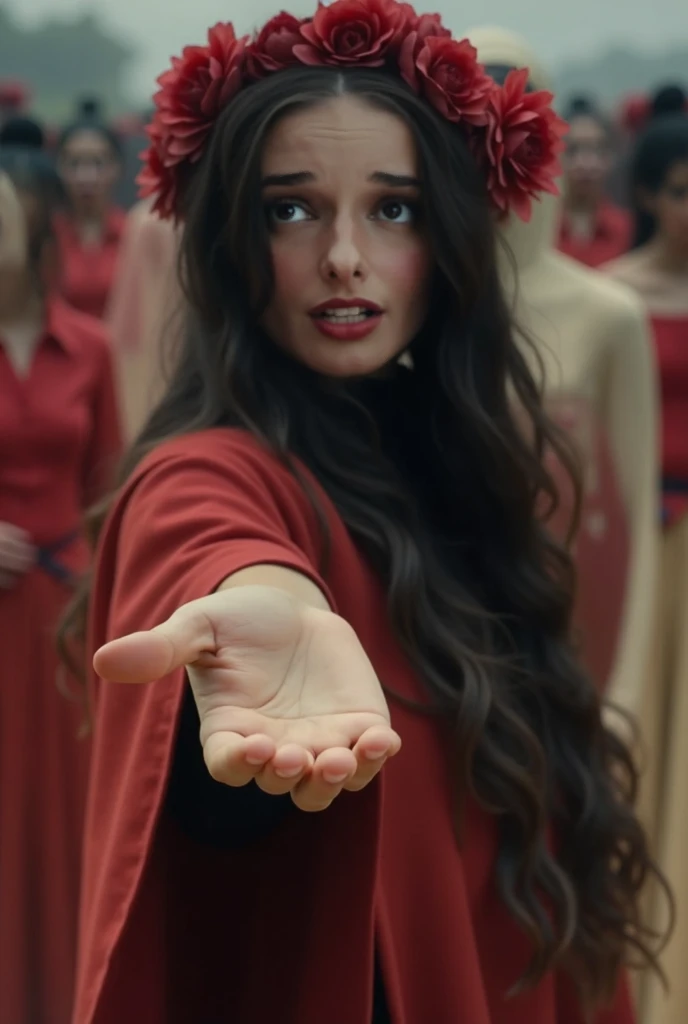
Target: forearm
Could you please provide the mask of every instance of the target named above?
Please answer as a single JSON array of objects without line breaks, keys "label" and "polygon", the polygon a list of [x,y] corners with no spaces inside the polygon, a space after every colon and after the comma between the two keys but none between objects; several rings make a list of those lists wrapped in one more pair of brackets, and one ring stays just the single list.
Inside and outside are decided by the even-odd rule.
[{"label": "forearm", "polygon": [[609,698],[634,715],[639,713],[648,676],[653,638],[659,534],[658,495],[659,468],[658,419],[658,387],[650,342],[641,320],[634,331],[630,330],[613,366],[608,426],[618,475],[625,502],[630,544],[623,620],[617,650],[616,664],[609,688]]},{"label": "forearm", "polygon": [[659,533],[654,511],[655,503],[650,494],[647,508],[637,518],[642,521],[632,524],[631,541],[623,619],[618,642],[615,666],[608,690],[608,700],[634,715],[640,712],[644,690],[651,667],[650,663],[655,623],[654,618],[657,590],[657,568]]}]

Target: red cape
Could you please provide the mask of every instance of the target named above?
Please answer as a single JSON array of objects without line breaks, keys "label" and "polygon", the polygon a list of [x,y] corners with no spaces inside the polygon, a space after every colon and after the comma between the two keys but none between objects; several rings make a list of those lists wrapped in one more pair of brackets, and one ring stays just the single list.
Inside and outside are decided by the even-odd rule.
[{"label": "red cape", "polygon": [[[179,672],[144,688],[98,684],[92,777],[86,839],[80,964],[75,1024],[120,1024],[127,1020],[158,1024],[371,1024],[373,953],[378,946],[393,1024],[584,1024],[577,1002],[552,974],[533,991],[509,1000],[507,993],[529,961],[529,944],[501,902],[494,880],[496,832],[492,818],[469,806],[463,847],[459,850],[452,830],[449,762],[436,720],[392,703],[392,719],[404,742],[403,752],[385,768],[383,779],[362,793],[342,796],[324,814],[295,814],[269,838],[243,851],[219,852],[196,846],[176,832],[161,811],[185,679]],[[352,623],[383,681],[395,692],[420,699],[420,687],[388,629],[384,593],[352,542],[331,503],[313,481],[329,522],[333,553],[326,581],[318,578],[317,524],[308,501],[292,476],[244,434],[219,429],[173,441],[157,450],[129,483],[111,517],[99,548],[90,643],[157,624],[182,603],[212,591],[224,577],[244,566],[264,561],[288,565],[316,579],[340,614]],[[595,1024],[631,1024],[632,1015],[625,989],[615,1009]]]}]

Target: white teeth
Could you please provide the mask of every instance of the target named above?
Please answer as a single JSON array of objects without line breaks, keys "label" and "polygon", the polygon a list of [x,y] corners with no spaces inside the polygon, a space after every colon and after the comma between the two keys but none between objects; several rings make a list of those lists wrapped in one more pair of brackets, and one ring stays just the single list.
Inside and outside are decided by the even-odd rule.
[{"label": "white teeth", "polygon": [[335,317],[331,317],[327,314],[322,318],[341,324],[351,324],[363,322],[369,318],[364,314],[351,316],[343,316],[339,315]]},{"label": "white teeth", "polygon": [[353,317],[365,317],[366,313],[365,309],[361,307],[346,307],[348,308],[331,309],[326,311],[321,315],[329,319],[347,319]]}]

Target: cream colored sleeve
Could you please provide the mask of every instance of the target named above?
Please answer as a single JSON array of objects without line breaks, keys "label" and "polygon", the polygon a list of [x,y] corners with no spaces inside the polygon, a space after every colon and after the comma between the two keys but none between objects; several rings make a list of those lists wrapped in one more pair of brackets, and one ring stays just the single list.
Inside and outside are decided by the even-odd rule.
[{"label": "cream colored sleeve", "polygon": [[640,714],[645,688],[650,682],[659,545],[659,399],[657,375],[652,345],[646,318],[640,306],[633,304],[621,319],[611,346],[603,414],[628,515],[630,552],[624,613],[615,666],[608,692],[609,700],[635,715]]}]

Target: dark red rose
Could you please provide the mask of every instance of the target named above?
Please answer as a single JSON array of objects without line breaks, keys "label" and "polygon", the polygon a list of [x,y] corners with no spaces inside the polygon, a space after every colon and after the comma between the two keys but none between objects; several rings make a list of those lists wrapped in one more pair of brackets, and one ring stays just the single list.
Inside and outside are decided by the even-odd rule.
[{"label": "dark red rose", "polygon": [[300,62],[293,52],[295,45],[303,42],[301,28],[305,21],[285,12],[281,12],[269,20],[247,48],[247,72],[253,78],[258,78]]},{"label": "dark red rose", "polygon": [[520,69],[509,73],[503,87],[494,87],[488,107],[488,120],[485,132],[483,158],[487,162],[488,186],[496,207],[504,214],[511,210],[527,222],[531,215],[532,199],[542,192],[559,194],[555,179],[561,172],[559,160],[567,125],[551,108],[552,94],[545,91],[527,92],[529,69]]},{"label": "dark red rose", "polygon": [[400,5],[392,0],[337,0],[328,6],[320,4],[313,19],[301,27],[302,43],[294,46],[294,53],[302,63],[310,65],[371,66],[381,66],[399,43],[399,31],[407,14],[406,9],[409,5]]},{"label": "dark red rose", "polygon": [[155,197],[152,209],[163,219],[174,217],[176,212],[177,192],[177,179],[174,169],[165,165],[154,140],[147,150],[141,154],[143,166],[136,179],[138,187],[138,193],[141,198]]},{"label": "dark red rose", "polygon": [[442,37],[447,38],[451,37],[451,32],[443,26],[440,15],[436,13],[427,13],[419,16],[415,27],[418,39],[424,40],[430,36]]},{"label": "dark red rose", "polygon": [[186,47],[181,57],[173,58],[172,67],[157,80],[161,88],[154,98],[157,108],[154,123],[160,135],[162,157],[168,165],[187,160],[195,161],[200,157],[207,134],[219,113],[242,86],[246,38],[237,39],[232,24],[220,23],[209,30],[207,47]]},{"label": "dark red rose", "polygon": [[400,56],[400,71],[404,80],[427,99],[447,120],[478,125],[485,124],[487,119],[486,109],[493,83],[477,60],[477,52],[468,40],[454,41],[447,35],[429,35],[419,40],[417,33],[412,33],[403,43]]}]

